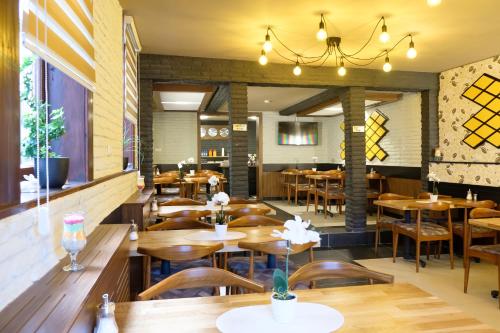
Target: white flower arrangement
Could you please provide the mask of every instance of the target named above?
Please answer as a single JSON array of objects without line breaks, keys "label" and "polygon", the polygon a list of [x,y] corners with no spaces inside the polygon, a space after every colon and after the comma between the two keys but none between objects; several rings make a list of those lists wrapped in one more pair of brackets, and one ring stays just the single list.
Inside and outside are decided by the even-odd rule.
[{"label": "white flower arrangement", "polygon": [[317,163],[318,159],[318,157],[316,156],[314,156],[312,157],[313,163]]},{"label": "white flower arrangement", "polygon": [[182,169],[183,167],[186,163],[186,162],[187,161],[183,160],[179,162],[178,163],[177,165],[179,169]]},{"label": "white flower arrangement", "polygon": [[209,179],[208,181],[211,186],[217,186],[219,182],[219,179],[214,175],[212,175]]},{"label": "white flower arrangement", "polygon": [[187,163],[189,164],[193,164],[195,161],[194,157],[190,157],[187,159]]},{"label": "white flower arrangement", "polygon": [[221,207],[220,212],[216,212],[216,224],[223,225],[221,224],[226,224],[226,220],[224,214],[224,206],[228,205],[230,200],[230,199],[227,193],[223,192],[219,192],[219,193],[214,194],[212,198],[212,202],[215,204],[219,204]]},{"label": "white flower arrangement", "polygon": [[433,182],[433,193],[434,195],[438,195],[438,191],[437,184],[435,184],[440,182],[440,179],[434,172],[430,172],[427,176],[428,180],[432,182]]}]

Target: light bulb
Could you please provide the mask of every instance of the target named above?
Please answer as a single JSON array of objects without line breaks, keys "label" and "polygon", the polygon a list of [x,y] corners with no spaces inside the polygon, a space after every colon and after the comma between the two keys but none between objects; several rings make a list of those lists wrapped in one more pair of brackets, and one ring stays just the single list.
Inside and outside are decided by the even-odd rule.
[{"label": "light bulb", "polygon": [[327,33],[324,27],[324,23],[322,20],[319,24],[319,29],[316,35],[316,37],[319,41],[323,41],[326,40],[327,36]]},{"label": "light bulb", "polygon": [[265,41],[263,45],[263,50],[267,53],[271,52],[272,48],[272,45],[269,34],[266,34]]},{"label": "light bulb", "polygon": [[342,60],[340,62],[340,66],[337,71],[339,76],[345,76],[346,72],[346,67],[345,69],[344,64]]},{"label": "light bulb", "polygon": [[413,59],[417,56],[417,52],[414,46],[413,40],[412,42],[411,40],[409,47],[409,49],[407,51],[407,56],[409,59]]},{"label": "light bulb", "polygon": [[383,70],[386,72],[390,72],[392,70],[392,66],[389,61],[389,57],[387,56],[386,56],[384,65],[383,66]]},{"label": "light bulb", "polygon": [[268,59],[264,50],[261,51],[261,55],[258,60],[260,64],[264,66],[265,65],[268,63]]},{"label": "light bulb", "polygon": [[296,65],[293,70],[293,74],[296,76],[302,75],[301,74],[301,66],[300,68],[299,64],[297,60]]},{"label": "light bulb", "polygon": [[382,31],[380,35],[379,34],[379,39],[382,43],[386,43],[390,40],[390,36],[388,32],[387,31],[387,27],[384,22],[382,27]]},{"label": "light bulb", "polygon": [[427,0],[428,7],[429,6],[431,6],[432,7],[440,5],[442,1],[440,0]]}]

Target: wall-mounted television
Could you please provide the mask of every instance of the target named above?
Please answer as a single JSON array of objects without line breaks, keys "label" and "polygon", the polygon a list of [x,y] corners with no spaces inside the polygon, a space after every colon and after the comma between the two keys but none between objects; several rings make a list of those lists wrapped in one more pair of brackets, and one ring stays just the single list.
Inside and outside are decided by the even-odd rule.
[{"label": "wall-mounted television", "polygon": [[318,145],[318,122],[278,122],[278,145]]}]

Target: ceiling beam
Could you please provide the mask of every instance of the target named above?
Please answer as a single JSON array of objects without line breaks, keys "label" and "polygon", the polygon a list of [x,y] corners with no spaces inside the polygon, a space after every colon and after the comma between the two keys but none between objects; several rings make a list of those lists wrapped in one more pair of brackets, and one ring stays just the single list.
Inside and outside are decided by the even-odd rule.
[{"label": "ceiling beam", "polygon": [[227,86],[223,85],[222,85],[217,88],[217,89],[208,103],[205,108],[205,112],[208,113],[216,113],[219,109],[229,98],[229,91]]},{"label": "ceiling beam", "polygon": [[279,114],[284,116],[291,115],[295,114],[302,115],[308,114],[319,110],[329,106],[338,102],[341,88],[330,88],[319,94],[313,96],[293,105],[279,111]]},{"label": "ceiling beam", "polygon": [[366,100],[372,100],[382,102],[394,102],[400,100],[402,97],[402,93],[386,92],[379,92],[367,91],[366,94]]}]

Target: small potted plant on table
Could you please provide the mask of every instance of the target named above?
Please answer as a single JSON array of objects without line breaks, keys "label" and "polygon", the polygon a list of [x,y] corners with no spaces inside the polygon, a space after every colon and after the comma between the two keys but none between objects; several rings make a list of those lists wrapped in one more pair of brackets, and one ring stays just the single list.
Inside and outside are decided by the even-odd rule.
[{"label": "small potted plant on table", "polygon": [[272,313],[275,320],[281,323],[288,323],[294,318],[297,299],[297,295],[289,291],[288,279],[289,263],[289,257],[291,250],[292,244],[304,244],[313,242],[316,243],[320,241],[320,237],[318,232],[309,229],[310,225],[310,221],[306,222],[301,220],[300,216],[295,216],[295,219],[286,221],[284,225],[285,229],[283,232],[276,230],[273,231],[272,236],[287,240],[287,251],[285,265],[285,273],[280,269],[275,269],[273,276],[273,281],[274,285],[271,300]]},{"label": "small potted plant on table", "polygon": [[433,202],[437,202],[439,197],[437,183],[441,182],[440,181],[440,180],[434,172],[430,172],[427,177],[429,181],[431,181],[433,184],[433,188],[432,193],[430,196],[430,201]]},{"label": "small potted plant on table", "polygon": [[226,217],[224,211],[224,206],[228,205],[230,200],[228,195],[224,192],[219,192],[214,194],[212,198],[212,203],[220,205],[220,211],[216,212],[216,216],[215,231],[218,238],[222,239],[226,236],[227,232],[227,224]]}]

